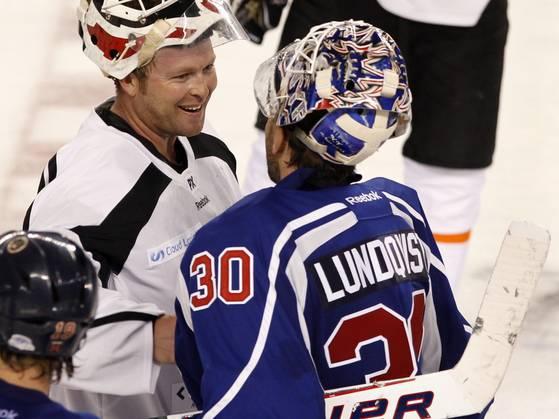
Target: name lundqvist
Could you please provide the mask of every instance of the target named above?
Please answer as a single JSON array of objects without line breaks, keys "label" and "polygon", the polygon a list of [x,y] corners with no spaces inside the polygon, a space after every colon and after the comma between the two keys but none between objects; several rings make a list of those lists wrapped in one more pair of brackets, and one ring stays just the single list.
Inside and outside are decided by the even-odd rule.
[{"label": "name lundqvist", "polygon": [[324,257],[313,264],[314,270],[324,298],[324,302],[328,303],[369,292],[376,288],[385,286],[391,283],[395,283],[428,277],[427,273],[429,265],[427,253],[421,240],[415,232],[409,231],[395,233],[354,245],[335,254]]}]

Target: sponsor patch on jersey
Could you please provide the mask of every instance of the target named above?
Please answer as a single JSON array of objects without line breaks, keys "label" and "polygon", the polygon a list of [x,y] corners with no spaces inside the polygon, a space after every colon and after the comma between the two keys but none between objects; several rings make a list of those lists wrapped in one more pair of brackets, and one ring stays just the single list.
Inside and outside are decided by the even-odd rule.
[{"label": "sponsor patch on jersey", "polygon": [[155,247],[151,248],[147,251],[148,266],[151,267],[156,266],[169,261],[184,254],[196,231],[202,226],[198,222],[192,229],[165,242]]},{"label": "sponsor patch on jersey", "polygon": [[382,198],[382,197],[378,192],[371,190],[370,192],[366,193],[365,192],[360,194],[360,195],[349,196],[345,198],[345,201],[351,205],[353,205],[379,200],[383,199]]},{"label": "sponsor patch on jersey", "polygon": [[378,237],[372,240],[358,243],[336,253],[322,258],[311,264],[311,268],[318,284],[318,288],[322,291],[322,300],[326,304],[357,297],[385,286],[423,277],[427,277],[428,263],[426,252],[417,234],[413,231],[409,230]]}]

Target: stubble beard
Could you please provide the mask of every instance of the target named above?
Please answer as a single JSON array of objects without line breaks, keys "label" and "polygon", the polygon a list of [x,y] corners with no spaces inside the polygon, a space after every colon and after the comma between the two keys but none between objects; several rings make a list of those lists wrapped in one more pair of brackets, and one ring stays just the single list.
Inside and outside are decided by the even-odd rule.
[{"label": "stubble beard", "polygon": [[278,183],[280,179],[279,172],[279,165],[277,161],[267,154],[267,168],[268,174],[270,178],[273,182],[277,184]]},{"label": "stubble beard", "polygon": [[280,170],[278,160],[274,156],[271,151],[272,147],[272,143],[271,134],[267,128],[265,134],[265,143],[266,159],[268,176],[273,182],[277,184],[280,180]]}]

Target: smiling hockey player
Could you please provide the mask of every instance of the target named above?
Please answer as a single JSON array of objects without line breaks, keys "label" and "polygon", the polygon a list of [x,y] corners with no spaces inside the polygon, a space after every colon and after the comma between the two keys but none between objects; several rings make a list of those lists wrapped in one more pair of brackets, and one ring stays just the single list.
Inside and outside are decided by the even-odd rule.
[{"label": "smiling hockey player", "polygon": [[174,362],[174,308],[176,273],[187,243],[200,226],[227,208],[240,197],[235,171],[235,159],[224,143],[205,129],[205,112],[217,83],[215,47],[232,40],[246,38],[225,0],[82,0],[78,12],[84,52],[115,84],[116,95],[98,106],[85,120],[75,138],[56,153],[45,167],[37,195],[25,218],[24,227],[36,229],[57,228],[80,243],[95,261],[102,290],[95,324],[87,342],[77,355],[85,365],[70,379],[65,376],[51,391],[53,398],[70,408],[93,412],[104,419],[147,418],[185,411],[192,407]]}]

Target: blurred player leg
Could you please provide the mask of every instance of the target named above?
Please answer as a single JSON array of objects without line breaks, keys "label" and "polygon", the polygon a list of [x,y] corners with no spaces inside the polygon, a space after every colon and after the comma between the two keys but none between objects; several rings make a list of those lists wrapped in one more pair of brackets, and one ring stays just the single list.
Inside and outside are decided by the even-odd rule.
[{"label": "blurred player leg", "polygon": [[427,216],[445,264],[447,276],[454,291],[456,292],[458,280],[463,269],[471,232],[479,213],[481,196],[480,192],[484,184],[486,169],[451,169],[426,165],[404,157],[404,183],[417,190],[423,207]]},{"label": "blurred player leg", "polygon": [[412,134],[404,146],[403,153],[406,158],[404,181],[417,190],[444,258],[449,279],[455,291],[462,271],[470,232],[478,215],[485,170],[491,165],[494,151],[504,51],[508,28],[506,0],[491,0],[475,27],[458,27],[427,24],[402,20],[409,37],[403,49],[408,65],[410,84],[414,92]]}]

